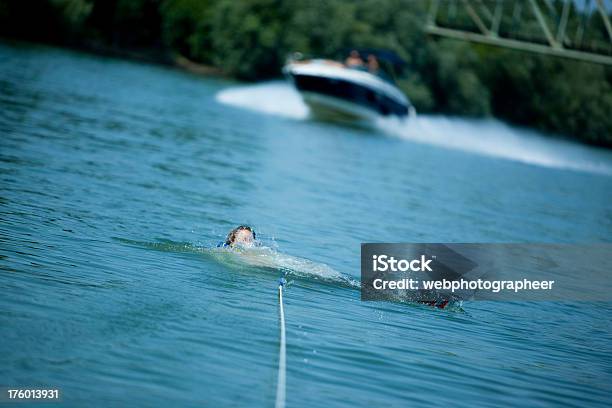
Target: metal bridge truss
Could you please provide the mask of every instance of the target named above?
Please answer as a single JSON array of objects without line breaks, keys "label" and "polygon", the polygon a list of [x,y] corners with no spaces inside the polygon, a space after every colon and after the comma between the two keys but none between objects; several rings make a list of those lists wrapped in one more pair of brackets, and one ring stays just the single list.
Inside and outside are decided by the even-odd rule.
[{"label": "metal bridge truss", "polygon": [[[442,0],[432,0],[426,30],[429,34],[514,49],[602,64],[612,65],[612,26],[603,0],[595,0],[596,7],[592,7],[592,0],[583,0],[580,11],[571,0]],[[601,18],[608,38],[602,37],[603,42],[585,41],[585,34],[595,18]],[[526,27],[531,28],[531,34],[526,34]],[[571,34],[568,25],[571,20],[572,26]],[[456,18],[461,13],[462,18]],[[456,20],[461,20],[457,25]]]}]

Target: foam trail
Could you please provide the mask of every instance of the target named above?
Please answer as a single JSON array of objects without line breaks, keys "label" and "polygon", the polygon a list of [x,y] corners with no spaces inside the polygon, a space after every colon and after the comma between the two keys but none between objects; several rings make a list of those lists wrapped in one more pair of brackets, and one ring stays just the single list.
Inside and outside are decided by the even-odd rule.
[{"label": "foam trail", "polygon": [[418,117],[405,121],[394,119],[380,119],[377,125],[387,133],[400,138],[420,143],[425,143],[452,149],[461,150],[486,156],[501,158],[546,167],[574,170],[608,175],[612,175],[612,152],[553,137],[548,137],[533,130],[514,127],[494,119],[477,119],[451,118],[443,116],[419,115]]},{"label": "foam trail", "polygon": [[[607,175],[612,175],[612,152],[584,145],[552,136],[549,137],[537,131],[514,127],[494,119],[469,119],[465,118],[427,115],[420,115],[415,118],[404,120],[381,118],[375,123],[373,130],[409,141],[464,151],[471,153],[545,167],[563,169]],[[252,85],[232,87],[221,91],[215,96],[218,102],[264,113],[297,119],[306,119],[309,115],[309,110],[297,91],[287,82],[276,81]]]},{"label": "foam trail", "polygon": [[309,109],[302,99],[297,91],[286,83],[281,81],[275,81],[254,85],[233,87],[220,91],[216,96],[216,100],[221,103],[264,113],[277,115],[295,119],[304,119],[308,117],[309,113]]},{"label": "foam trail", "polygon": [[146,242],[114,237],[113,239],[125,244],[165,252],[198,254],[213,258],[218,262],[235,267],[242,267],[247,266],[277,269],[295,276],[318,279],[358,288],[360,284],[352,278],[343,274],[324,264],[311,261],[306,259],[284,254],[264,245],[247,248],[238,248],[232,249],[220,247],[202,246],[186,242],[176,242],[165,240],[161,242]]},{"label": "foam trail", "polygon": [[295,276],[307,277],[337,282],[351,286],[359,287],[359,283],[328,266],[324,264],[314,262],[307,259],[296,257],[281,253],[271,248],[264,246],[235,249],[221,248],[214,248],[209,250],[211,255],[220,262],[239,265],[245,265],[257,267],[271,268],[285,271]]}]

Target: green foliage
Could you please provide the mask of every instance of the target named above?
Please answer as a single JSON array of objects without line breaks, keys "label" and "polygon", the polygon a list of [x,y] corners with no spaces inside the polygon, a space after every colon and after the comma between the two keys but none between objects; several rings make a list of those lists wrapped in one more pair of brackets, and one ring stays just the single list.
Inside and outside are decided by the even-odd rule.
[{"label": "green foliage", "polygon": [[516,52],[505,52],[503,57],[489,63],[495,67],[490,83],[490,87],[496,96],[493,101],[496,115],[521,123],[533,124],[537,127],[571,135],[578,135],[587,142],[604,145],[612,145],[612,83],[610,79],[610,69],[600,65],[540,57],[524,58],[524,54]]},{"label": "green foliage", "polygon": [[278,73],[283,60],[281,43],[286,16],[281,2],[277,0],[253,0],[245,2],[238,2],[231,0],[220,0],[216,7],[209,36],[212,47],[212,62],[227,73],[245,79],[254,79],[271,76]]},{"label": "green foliage", "polygon": [[438,110],[451,113],[475,116],[481,116],[490,114],[490,100],[488,88],[481,81],[477,71],[480,60],[473,48],[468,43],[449,40],[443,40],[429,46],[431,61],[429,65],[430,79],[430,85],[434,93]]},{"label": "green foliage", "polygon": [[164,0],[160,5],[160,12],[162,19],[162,37],[165,45],[170,48],[191,59],[201,62],[211,63],[212,46],[209,36],[214,9],[217,2],[197,0]]},{"label": "green foliage", "polygon": [[65,26],[78,29],[85,23],[86,19],[91,12],[93,5],[90,1],[84,0],[52,0],[51,4],[58,9],[59,9]]},{"label": "green foliage", "polygon": [[[510,121],[581,138],[587,142],[612,146],[612,68],[456,41],[431,38],[424,34],[423,25],[427,20],[427,2],[408,0],[43,0],[0,0],[0,34],[16,37],[76,45],[94,43],[122,49],[145,49],[174,52],[198,62],[215,66],[228,75],[243,79],[256,80],[279,75],[286,57],[297,50],[310,57],[340,58],[351,47],[378,47],[392,50],[408,62],[408,67],[397,79],[398,85],[411,99],[419,111],[478,116],[493,114]],[[572,4],[565,43],[578,47],[599,41],[606,45],[607,33],[599,16],[585,16]],[[502,35],[520,30],[540,41],[545,41],[534,19],[516,20],[513,15],[514,2],[503,2],[504,11],[500,29]],[[439,16],[440,21],[452,22],[469,30],[471,21],[460,6],[453,11],[448,9]],[[553,26],[554,13],[561,14],[562,2],[554,1],[548,19]],[[582,32],[581,24],[589,19],[595,19],[589,32]]]},{"label": "green foliage", "polygon": [[435,107],[435,101],[430,88],[423,81],[418,73],[416,73],[407,78],[402,78],[397,81],[398,86],[405,94],[409,95],[411,101],[418,112],[432,112]]}]

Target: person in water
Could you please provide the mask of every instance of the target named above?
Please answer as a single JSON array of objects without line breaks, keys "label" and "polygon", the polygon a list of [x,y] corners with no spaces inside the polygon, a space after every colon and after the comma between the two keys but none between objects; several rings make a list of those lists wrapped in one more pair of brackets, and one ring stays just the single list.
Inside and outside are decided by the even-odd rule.
[{"label": "person in water", "polygon": [[240,246],[252,246],[255,244],[256,236],[255,231],[249,226],[244,225],[240,225],[229,232],[225,241],[219,244],[218,247],[233,247],[237,245]]}]

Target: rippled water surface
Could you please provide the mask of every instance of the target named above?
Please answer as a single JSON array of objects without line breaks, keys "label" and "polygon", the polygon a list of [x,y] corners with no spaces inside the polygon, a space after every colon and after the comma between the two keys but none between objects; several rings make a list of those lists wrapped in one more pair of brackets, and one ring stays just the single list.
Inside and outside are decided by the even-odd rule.
[{"label": "rippled water surface", "polygon": [[[384,121],[371,128],[341,126],[312,120],[297,95],[281,81],[250,86],[192,76],[175,70],[35,46],[0,44],[0,383],[13,386],[53,386],[62,388],[64,401],[73,406],[198,406],[270,406],[274,403],[279,340],[276,283],[280,269],[290,270],[285,298],[287,325],[287,403],[289,407],[526,405],[531,406],[609,406],[612,398],[612,336],[610,303],[506,303],[466,302],[462,310],[442,311],[423,306],[362,302],[352,282],[358,279],[360,242],[612,242],[612,154],[494,122],[421,116],[409,124]],[[256,264],[210,250],[232,227],[245,222],[254,226],[277,265]]]}]

